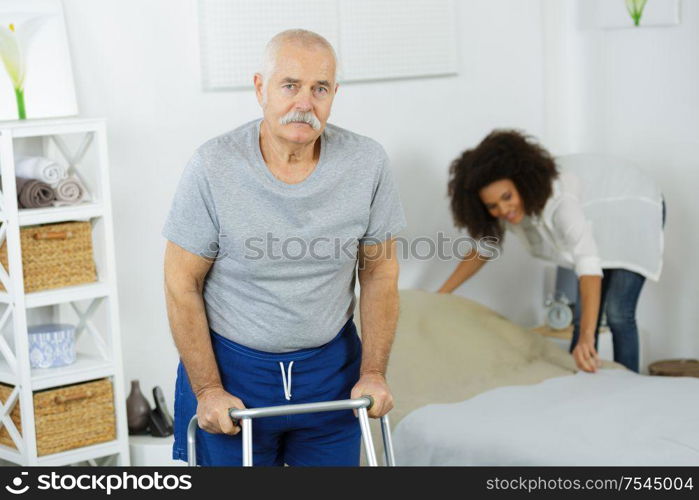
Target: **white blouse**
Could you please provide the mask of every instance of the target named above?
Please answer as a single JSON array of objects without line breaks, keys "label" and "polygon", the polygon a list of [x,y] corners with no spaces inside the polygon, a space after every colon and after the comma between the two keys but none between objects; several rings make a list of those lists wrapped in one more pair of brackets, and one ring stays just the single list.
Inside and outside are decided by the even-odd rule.
[{"label": "white blouse", "polygon": [[580,154],[560,157],[556,160],[560,175],[554,182],[552,195],[539,216],[525,216],[520,224],[515,225],[505,222],[505,228],[516,234],[534,256],[574,269],[577,275],[602,275],[602,268],[622,268],[636,272],[655,282],[659,279],[662,267],[663,240],[662,219],[662,195],[656,184],[643,172],[626,161],[601,155]]}]

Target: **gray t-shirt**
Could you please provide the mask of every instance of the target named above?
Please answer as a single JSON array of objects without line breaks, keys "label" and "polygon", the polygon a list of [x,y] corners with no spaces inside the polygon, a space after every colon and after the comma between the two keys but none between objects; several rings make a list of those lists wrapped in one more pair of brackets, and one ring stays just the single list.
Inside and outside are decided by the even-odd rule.
[{"label": "gray t-shirt", "polygon": [[205,281],[203,293],[210,328],[219,334],[250,348],[278,353],[319,346],[331,340],[353,313],[355,305],[354,285],[358,245],[384,241],[405,227],[405,218],[385,151],[376,141],[328,124],[322,135],[319,161],[312,173],[299,184],[287,184],[274,177],[263,160],[259,145],[260,120],[256,120],[208,141],[198,148],[184,170],[162,233],[164,237],[191,253],[216,259]]}]

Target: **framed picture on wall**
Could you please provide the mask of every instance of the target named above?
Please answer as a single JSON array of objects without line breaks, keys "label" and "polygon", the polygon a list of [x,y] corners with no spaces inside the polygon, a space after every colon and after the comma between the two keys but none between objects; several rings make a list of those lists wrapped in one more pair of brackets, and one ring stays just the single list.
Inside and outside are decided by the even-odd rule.
[{"label": "framed picture on wall", "polygon": [[67,116],[78,114],[72,69],[61,0],[3,0],[0,4],[0,75],[0,121]]},{"label": "framed picture on wall", "polygon": [[265,45],[272,36],[285,29],[300,28],[318,32],[335,46],[339,57],[339,81],[346,82],[454,75],[458,73],[456,19],[456,0],[307,0],[199,0],[199,26],[203,89],[208,90],[237,89],[249,89],[252,85],[253,74],[258,71]]},{"label": "framed picture on wall", "polygon": [[647,27],[660,27],[675,26],[680,24],[680,0],[586,0],[579,3],[586,26],[607,29]]}]

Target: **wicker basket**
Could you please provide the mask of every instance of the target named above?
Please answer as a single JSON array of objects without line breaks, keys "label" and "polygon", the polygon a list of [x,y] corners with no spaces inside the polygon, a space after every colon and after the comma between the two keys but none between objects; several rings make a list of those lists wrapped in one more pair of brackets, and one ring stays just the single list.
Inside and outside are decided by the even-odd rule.
[{"label": "wicker basket", "polygon": [[[25,293],[93,282],[97,279],[92,247],[91,222],[72,222],[25,227],[20,230],[20,234]],[[8,270],[7,246],[5,241],[0,248],[0,262]],[[5,290],[4,286],[0,283],[0,290]]]},{"label": "wicker basket", "polygon": [[663,360],[652,363],[649,367],[649,374],[657,376],[697,377],[699,377],[699,360],[695,359],[674,359],[670,360]]},{"label": "wicker basket", "polygon": [[[112,385],[108,378],[94,381],[35,392],[33,396],[37,448],[38,456],[46,455],[116,439],[116,424]],[[20,410],[18,401],[11,412],[11,419],[21,434]],[[5,427],[0,430],[0,444],[16,448]],[[4,404],[13,388],[0,383],[0,399]]]}]

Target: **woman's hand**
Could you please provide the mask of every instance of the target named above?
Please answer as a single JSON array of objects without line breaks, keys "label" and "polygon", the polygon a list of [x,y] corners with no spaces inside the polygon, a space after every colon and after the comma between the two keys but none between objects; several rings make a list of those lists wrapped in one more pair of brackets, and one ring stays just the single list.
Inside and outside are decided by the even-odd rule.
[{"label": "woman's hand", "polygon": [[480,269],[489,260],[479,255],[477,251],[473,250],[461,260],[450,276],[437,292],[439,294],[450,294]]},{"label": "woman's hand", "polygon": [[581,336],[572,353],[578,368],[584,371],[594,373],[602,365],[597,352],[594,346],[594,337]]}]

